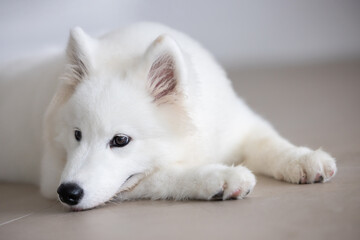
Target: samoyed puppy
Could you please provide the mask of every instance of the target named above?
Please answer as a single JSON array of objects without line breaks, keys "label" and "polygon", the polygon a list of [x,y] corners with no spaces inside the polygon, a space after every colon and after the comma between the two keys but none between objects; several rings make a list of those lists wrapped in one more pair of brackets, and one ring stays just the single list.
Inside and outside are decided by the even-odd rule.
[{"label": "samoyed puppy", "polygon": [[160,24],[150,23],[140,23],[98,38],[89,37],[81,28],[75,28],[71,31],[66,51],[16,62],[1,69],[0,97],[0,179],[4,181],[20,181],[38,184],[44,197],[59,198],[62,203],[74,210],[83,210],[101,205],[112,199],[124,200],[139,199],[192,199],[213,200],[242,199],[253,190],[256,183],[254,172],[295,184],[326,182],[334,176],[337,170],[334,158],[324,151],[295,146],[278,134],[269,123],[253,112],[236,94],[224,71],[209,53],[201,45],[184,34]]}]

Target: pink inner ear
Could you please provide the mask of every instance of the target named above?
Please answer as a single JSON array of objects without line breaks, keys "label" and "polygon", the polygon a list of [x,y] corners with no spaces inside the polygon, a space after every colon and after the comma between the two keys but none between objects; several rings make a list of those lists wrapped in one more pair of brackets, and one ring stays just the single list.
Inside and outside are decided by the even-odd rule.
[{"label": "pink inner ear", "polygon": [[159,57],[152,65],[149,72],[148,77],[150,84],[151,93],[154,97],[155,101],[160,99],[175,92],[176,87],[177,83],[177,80],[175,76],[175,63],[173,59],[170,55],[166,54]]}]

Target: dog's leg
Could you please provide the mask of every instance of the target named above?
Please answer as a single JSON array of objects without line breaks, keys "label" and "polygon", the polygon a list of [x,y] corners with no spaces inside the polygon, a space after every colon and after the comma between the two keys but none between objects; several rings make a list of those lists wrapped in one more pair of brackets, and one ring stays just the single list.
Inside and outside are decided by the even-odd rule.
[{"label": "dog's leg", "polygon": [[296,147],[278,134],[273,128],[265,123],[261,123],[251,130],[243,145],[243,151],[244,165],[250,168],[252,171],[271,176],[277,179],[293,183],[310,183],[325,182],[331,179],[335,174],[337,170],[334,158],[327,153],[319,149],[315,151],[305,147]]},{"label": "dog's leg", "polygon": [[45,144],[45,146],[41,163],[41,169],[40,188],[42,195],[48,198],[53,199],[57,199],[57,193],[56,191],[58,187],[65,162],[65,156],[61,151],[50,146],[50,144]]},{"label": "dog's leg", "polygon": [[256,183],[255,176],[246,168],[242,166],[232,167],[219,164],[210,164],[191,168],[184,168],[178,167],[164,168],[153,173],[146,177],[134,188],[128,191],[123,191],[118,196],[120,200],[138,199],[142,198],[157,199],[174,199],[178,200],[187,199],[217,200],[238,199],[245,197],[254,187]]}]

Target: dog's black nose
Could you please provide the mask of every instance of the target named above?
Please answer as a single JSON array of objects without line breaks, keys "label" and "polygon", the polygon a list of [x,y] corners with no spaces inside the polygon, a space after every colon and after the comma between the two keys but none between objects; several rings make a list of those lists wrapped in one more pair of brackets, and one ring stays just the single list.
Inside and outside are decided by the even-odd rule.
[{"label": "dog's black nose", "polygon": [[83,197],[84,193],[83,189],[81,187],[74,183],[64,183],[66,184],[62,184],[58,187],[57,192],[61,201],[69,205],[74,205],[78,204],[82,197]]}]

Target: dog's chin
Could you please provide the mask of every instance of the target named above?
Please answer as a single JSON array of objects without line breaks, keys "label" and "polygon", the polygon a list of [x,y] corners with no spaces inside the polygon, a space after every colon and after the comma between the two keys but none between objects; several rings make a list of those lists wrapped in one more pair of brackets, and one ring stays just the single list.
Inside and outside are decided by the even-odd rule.
[{"label": "dog's chin", "polygon": [[70,207],[70,210],[73,212],[78,212],[90,210],[96,208],[96,207],[83,208],[75,207]]},{"label": "dog's chin", "polygon": [[105,202],[101,203],[89,205],[84,206],[83,204],[80,204],[82,203],[72,206],[70,206],[66,204],[62,203],[62,205],[66,207],[68,209],[73,212],[77,212],[90,210],[96,208],[105,204]]},{"label": "dog's chin", "polygon": [[96,203],[90,203],[92,204],[87,203],[83,204],[84,203],[80,203],[76,205],[72,206],[66,206],[68,207],[70,211],[74,212],[78,212],[85,211],[93,209],[98,208],[105,205],[106,203],[110,201],[110,200],[105,201]]}]

